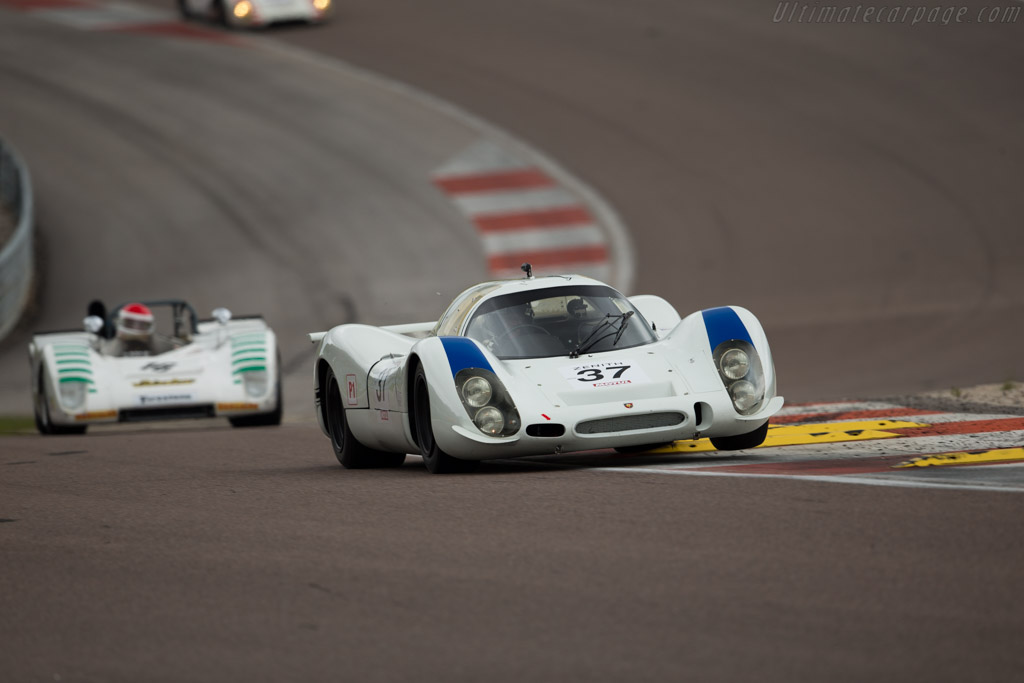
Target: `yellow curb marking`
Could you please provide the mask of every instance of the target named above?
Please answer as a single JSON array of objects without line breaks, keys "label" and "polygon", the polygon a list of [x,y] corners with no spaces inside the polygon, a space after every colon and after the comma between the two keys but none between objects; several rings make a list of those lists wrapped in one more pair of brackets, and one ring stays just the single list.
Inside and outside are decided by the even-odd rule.
[{"label": "yellow curb marking", "polygon": [[[760,447],[831,443],[892,438],[901,435],[885,430],[922,427],[929,425],[922,423],[894,420],[876,420],[870,421],[827,423],[804,425],[788,425],[770,426],[765,441]],[[650,453],[663,454],[712,451],[716,450],[708,438],[692,441],[679,441],[649,451]]]},{"label": "yellow curb marking", "polygon": [[1024,447],[1016,447],[973,452],[956,452],[918,457],[892,466],[896,468],[902,468],[972,464],[995,462],[1024,460]]}]

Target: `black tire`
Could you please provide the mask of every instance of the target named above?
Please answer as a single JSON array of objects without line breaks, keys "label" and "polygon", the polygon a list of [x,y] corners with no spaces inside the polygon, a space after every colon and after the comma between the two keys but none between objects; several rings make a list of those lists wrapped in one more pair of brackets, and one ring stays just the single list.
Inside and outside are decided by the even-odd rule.
[{"label": "black tire", "polygon": [[228,18],[228,11],[223,0],[216,0],[212,6],[212,11],[213,21],[226,29],[230,29],[232,27]]},{"label": "black tire", "polygon": [[326,420],[331,442],[336,456],[341,465],[347,469],[359,469],[397,467],[404,463],[407,454],[383,452],[368,448],[357,440],[349,428],[346,416],[346,410],[342,402],[340,388],[333,372],[328,372],[325,397],[326,403]]},{"label": "black tire", "polygon": [[37,382],[37,391],[35,405],[35,421],[37,429],[42,435],[77,435],[84,434],[88,427],[84,425],[66,426],[53,424],[50,418],[44,378],[44,370],[41,366]]},{"label": "black tire", "polygon": [[762,426],[748,433],[726,437],[711,438],[711,443],[717,450],[724,451],[742,450],[754,448],[762,444],[766,437],[768,429],[768,422],[766,421]]},{"label": "black tire", "polygon": [[[229,421],[232,426],[239,427],[277,426],[281,424],[283,411],[283,396],[280,369],[277,378],[277,386],[276,391],[277,405],[274,411],[268,413],[230,418]],[[278,358],[278,368],[280,368],[280,358]]]},{"label": "black tire", "polygon": [[479,467],[479,461],[458,459],[446,453],[438,446],[433,434],[430,418],[430,408],[429,391],[423,366],[418,364],[414,381],[413,404],[412,408],[415,412],[416,436],[426,468],[432,474],[466,473],[476,471]]}]

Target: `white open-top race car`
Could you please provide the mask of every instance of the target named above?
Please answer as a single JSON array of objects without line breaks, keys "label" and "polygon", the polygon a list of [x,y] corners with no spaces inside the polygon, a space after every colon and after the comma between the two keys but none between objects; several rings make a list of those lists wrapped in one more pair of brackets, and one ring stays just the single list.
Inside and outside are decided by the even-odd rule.
[{"label": "white open-top race car", "polygon": [[108,317],[102,302],[91,302],[83,330],[36,333],[28,346],[36,424],[40,434],[82,434],[90,424],[226,416],[234,426],[276,425],[281,422],[282,408],[279,356],[275,334],[260,316],[233,318],[227,309],[215,309],[211,320],[198,320],[194,309],[182,300],[139,302],[117,307]]},{"label": "white open-top race car", "polygon": [[176,0],[180,15],[186,20],[200,18],[210,20],[231,28],[260,27],[278,23],[295,22],[319,23],[325,21],[333,12],[333,0]]},{"label": "white open-top race car", "polygon": [[683,319],[665,299],[647,294],[628,298],[601,282],[580,276],[534,277],[525,263],[526,279],[486,282],[460,293],[437,322],[379,327],[348,323],[309,336],[319,346],[314,371],[314,396],[318,420],[342,465],[349,468],[398,466],[409,453],[419,453],[432,473],[469,471],[483,460],[608,448],[627,450],[708,436],[720,451],[755,447],[765,440],[769,418],[782,408],[770,349],[759,321],[747,309],[731,306],[698,311]]}]

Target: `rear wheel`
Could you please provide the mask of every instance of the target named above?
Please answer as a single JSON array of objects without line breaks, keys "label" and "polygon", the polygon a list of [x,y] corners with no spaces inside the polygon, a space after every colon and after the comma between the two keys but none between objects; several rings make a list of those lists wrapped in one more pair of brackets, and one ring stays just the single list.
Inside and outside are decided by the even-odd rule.
[{"label": "rear wheel", "polygon": [[475,471],[479,466],[479,461],[458,459],[444,452],[438,445],[434,437],[431,424],[429,391],[424,369],[418,365],[414,381],[413,406],[415,413],[416,436],[426,468],[431,474],[463,473]]},{"label": "rear wheel", "polygon": [[368,448],[357,440],[349,427],[346,417],[345,407],[342,403],[340,387],[332,371],[328,376],[326,386],[326,421],[333,449],[338,460],[346,469],[357,469],[391,467],[397,467],[403,464],[407,455],[403,453],[389,453]]},{"label": "rear wheel", "polygon": [[768,429],[768,422],[766,421],[762,426],[748,433],[733,436],[712,438],[710,439],[712,444],[717,450],[726,451],[750,449],[758,446],[762,444],[766,437]]}]

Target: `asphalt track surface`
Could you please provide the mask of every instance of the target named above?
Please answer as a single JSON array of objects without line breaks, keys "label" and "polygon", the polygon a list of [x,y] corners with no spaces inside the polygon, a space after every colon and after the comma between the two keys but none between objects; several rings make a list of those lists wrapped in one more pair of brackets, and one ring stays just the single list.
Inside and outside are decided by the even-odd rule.
[{"label": "asphalt track surface", "polygon": [[[346,472],[334,464],[327,442],[308,421],[244,433],[219,426],[100,430],[83,438],[6,437],[0,445],[1,673],[13,680],[751,680],[1018,680],[1021,670],[1021,496],[1004,491],[839,485],[806,480],[652,475],[628,472],[622,460],[494,463],[472,477],[428,477],[415,457],[397,471]],[[1004,379],[1019,358],[992,344],[1020,333],[1021,285],[1021,26],[813,27],[772,23],[773,7],[741,3],[447,3],[440,5],[350,2],[331,26],[267,32],[390,73],[486,116],[546,150],[609,197],[631,228],[639,264],[635,291],[661,292],[684,309],[738,300],[770,324],[785,393],[806,401]],[[256,243],[242,264],[214,277],[245,224],[270,241],[276,217],[261,218],[275,203],[250,169],[292,157],[262,145],[297,115],[295,98],[270,97],[276,87],[301,88],[284,69],[267,82],[240,56],[229,79],[187,65],[220,45],[154,48],[140,35],[104,40],[109,89],[76,108],[65,101],[92,65],[74,58],[77,38],[63,32],[45,53],[28,49],[51,29],[3,14],[19,28],[0,47],[47,60],[68,82],[45,89],[26,60],[4,61],[5,92],[22,87],[0,110],[28,141],[42,191],[41,218],[45,236],[72,236],[86,216],[90,230],[67,256],[48,240],[48,285],[36,320],[77,320],[79,305],[64,299],[84,286],[52,263],[88,258],[94,293],[117,298],[116,286],[153,278],[212,308],[214,292],[241,297],[254,285],[238,276],[292,264],[254,294],[291,334],[317,316],[387,322],[410,302],[391,294],[382,310],[369,276],[394,265],[357,258],[330,270],[340,250],[321,249],[317,268],[299,259],[301,238]],[[152,234],[181,231],[182,185],[227,198],[231,211],[253,203],[239,221],[211,222],[183,251],[141,250],[157,261],[126,272],[123,239],[162,215]],[[393,176],[409,163],[402,158],[346,195],[371,202],[363,218],[418,187]],[[400,261],[419,295],[446,280],[460,259],[443,251]],[[367,150],[320,159],[326,119],[316,119],[285,196],[318,176],[305,165],[367,159]],[[149,135],[97,124],[119,113],[137,122],[162,113],[181,125],[155,155]],[[444,203],[424,191],[413,203],[451,234],[445,246],[471,240]],[[271,119],[223,150],[245,102]],[[162,74],[151,92],[132,80],[121,49]],[[325,283],[354,303],[300,298]],[[421,177],[442,154],[435,151],[407,172]],[[186,176],[152,176],[168,166],[190,169]],[[732,253],[755,284],[735,275]],[[137,190],[124,205],[124,183]]]}]

